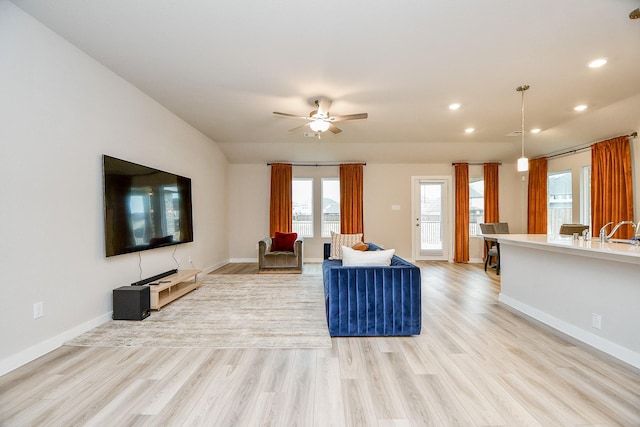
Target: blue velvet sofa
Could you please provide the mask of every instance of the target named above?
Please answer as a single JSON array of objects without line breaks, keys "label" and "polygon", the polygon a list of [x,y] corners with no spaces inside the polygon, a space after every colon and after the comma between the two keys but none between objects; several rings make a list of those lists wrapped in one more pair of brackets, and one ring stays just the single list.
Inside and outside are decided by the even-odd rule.
[{"label": "blue velvet sofa", "polygon": [[[398,336],[419,335],[421,330],[421,289],[420,268],[397,256],[393,256],[390,266],[342,266],[342,260],[329,260],[330,244],[324,243],[323,277],[326,312],[330,336]],[[381,249],[376,245],[369,243],[369,250]]]}]

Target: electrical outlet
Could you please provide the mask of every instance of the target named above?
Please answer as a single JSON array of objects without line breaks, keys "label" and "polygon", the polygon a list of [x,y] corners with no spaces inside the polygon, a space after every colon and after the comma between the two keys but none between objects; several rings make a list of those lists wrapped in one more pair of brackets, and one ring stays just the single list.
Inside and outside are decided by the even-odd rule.
[{"label": "electrical outlet", "polygon": [[192,257],[190,256],[189,255],[188,260],[189,264],[192,264]]},{"label": "electrical outlet", "polygon": [[33,318],[36,319],[42,317],[43,317],[44,313],[43,306],[43,302],[38,302],[33,304]]},{"label": "electrical outlet", "polygon": [[602,323],[601,315],[594,313],[592,313],[592,327],[596,329],[601,329]]}]

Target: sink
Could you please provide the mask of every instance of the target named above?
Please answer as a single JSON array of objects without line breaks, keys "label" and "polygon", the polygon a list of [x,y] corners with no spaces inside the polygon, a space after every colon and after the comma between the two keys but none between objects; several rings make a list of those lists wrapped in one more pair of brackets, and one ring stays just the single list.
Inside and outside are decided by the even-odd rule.
[{"label": "sink", "polygon": [[611,238],[613,239],[609,239],[609,242],[615,243],[619,243],[630,244],[639,245],[640,243],[640,241],[636,240],[635,238],[633,239],[617,239]]}]

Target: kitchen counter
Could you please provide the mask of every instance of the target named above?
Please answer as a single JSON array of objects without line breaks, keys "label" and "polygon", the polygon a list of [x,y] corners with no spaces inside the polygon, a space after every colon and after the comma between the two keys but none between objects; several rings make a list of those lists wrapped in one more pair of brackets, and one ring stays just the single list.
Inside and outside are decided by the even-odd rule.
[{"label": "kitchen counter", "polygon": [[558,236],[515,234],[488,235],[497,239],[500,245],[501,287],[499,301],[566,334],[601,350],[640,369],[640,247],[626,243],[573,240],[572,236]]},{"label": "kitchen counter", "polygon": [[557,251],[565,254],[570,253],[576,255],[604,259],[621,262],[640,264],[640,247],[629,243],[622,243],[624,240],[614,239],[610,242],[600,243],[599,239],[593,239],[585,241],[581,239],[574,241],[572,236],[551,236],[540,234],[488,234],[484,237],[495,238],[500,243],[506,243],[526,247],[544,249],[548,251]]}]

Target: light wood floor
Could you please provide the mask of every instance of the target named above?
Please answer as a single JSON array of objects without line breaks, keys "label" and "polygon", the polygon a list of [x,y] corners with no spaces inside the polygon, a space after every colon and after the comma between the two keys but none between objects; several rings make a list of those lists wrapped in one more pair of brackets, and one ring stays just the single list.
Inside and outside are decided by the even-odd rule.
[{"label": "light wood floor", "polygon": [[[62,426],[85,425],[110,426],[251,426],[256,425],[297,426],[587,426],[640,425],[640,372],[583,345],[568,340],[535,323],[516,316],[496,303],[500,285],[494,271],[485,273],[479,265],[421,264],[423,283],[423,327],[421,336],[409,338],[333,338],[333,349],[316,350],[108,348],[63,347],[0,378],[0,426]],[[318,274],[320,266],[310,266],[306,274]]]}]

